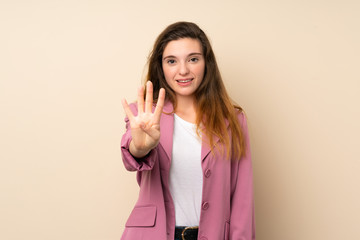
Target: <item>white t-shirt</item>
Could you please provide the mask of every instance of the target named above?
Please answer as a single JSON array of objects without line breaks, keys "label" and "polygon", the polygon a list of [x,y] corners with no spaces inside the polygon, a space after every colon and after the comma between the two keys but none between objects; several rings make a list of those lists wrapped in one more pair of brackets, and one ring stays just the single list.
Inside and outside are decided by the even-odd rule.
[{"label": "white t-shirt", "polygon": [[176,226],[198,226],[199,224],[201,207],[203,176],[201,164],[201,139],[196,133],[196,124],[193,124],[182,119],[174,113],[174,122],[173,143],[172,158],[170,170],[169,185],[175,207],[176,222]]}]

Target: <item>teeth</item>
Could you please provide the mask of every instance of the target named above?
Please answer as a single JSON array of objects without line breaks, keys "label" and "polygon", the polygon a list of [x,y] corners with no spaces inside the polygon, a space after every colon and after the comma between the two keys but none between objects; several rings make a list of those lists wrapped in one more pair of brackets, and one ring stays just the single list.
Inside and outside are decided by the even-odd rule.
[{"label": "teeth", "polygon": [[186,83],[191,81],[191,79],[189,80],[178,80],[178,82],[182,83]]}]

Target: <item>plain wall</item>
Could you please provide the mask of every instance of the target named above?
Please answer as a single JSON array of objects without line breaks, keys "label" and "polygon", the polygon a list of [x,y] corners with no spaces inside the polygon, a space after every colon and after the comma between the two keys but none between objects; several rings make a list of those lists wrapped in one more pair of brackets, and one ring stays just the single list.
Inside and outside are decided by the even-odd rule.
[{"label": "plain wall", "polygon": [[168,25],[178,20],[195,21],[210,37],[225,82],[231,97],[244,108],[248,117],[252,148],[255,184],[257,240],[360,239],[360,174],[359,151],[360,119],[360,32],[360,5],[358,0],[266,1],[213,1],[209,0],[189,1],[90,1],[0,0],[0,239],[73,240],[119,240],[128,216],[137,198],[138,188],[134,173],[127,172],[123,167],[119,146],[124,129],[124,114],[120,101],[124,97],[129,101],[136,100],[136,90],[143,78],[148,54],[156,37]]}]

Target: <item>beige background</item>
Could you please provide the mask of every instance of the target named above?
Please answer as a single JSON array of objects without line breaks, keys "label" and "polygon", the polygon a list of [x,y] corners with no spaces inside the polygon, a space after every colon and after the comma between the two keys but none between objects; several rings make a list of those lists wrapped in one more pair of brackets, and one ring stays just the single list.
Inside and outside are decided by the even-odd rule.
[{"label": "beige background", "polygon": [[358,0],[230,1],[122,1],[117,0],[59,1],[0,0],[0,193],[0,239],[73,240],[118,240],[129,213],[136,200],[138,190],[134,173],[125,172],[120,155],[119,144],[124,128],[124,114],[119,100],[124,97],[132,101],[143,76],[147,56],[156,37],[165,26],[177,20],[195,21],[204,29],[211,39],[224,79],[233,98],[245,108],[249,118],[254,168],[257,235],[258,240],[319,240],[360,239],[360,187],[359,164],[360,108],[360,32],[360,5]]}]

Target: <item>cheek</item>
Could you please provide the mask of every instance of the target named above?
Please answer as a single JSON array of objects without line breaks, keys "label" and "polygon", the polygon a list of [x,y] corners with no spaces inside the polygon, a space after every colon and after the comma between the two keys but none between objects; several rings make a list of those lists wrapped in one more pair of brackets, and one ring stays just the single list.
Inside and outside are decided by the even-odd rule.
[{"label": "cheek", "polygon": [[173,75],[173,71],[174,73],[173,69],[167,67],[163,67],[163,70],[164,76],[167,81],[171,79]]},{"label": "cheek", "polygon": [[198,68],[196,70],[196,75],[202,79],[204,76],[205,69],[205,65],[200,65],[202,66],[198,66]]}]

